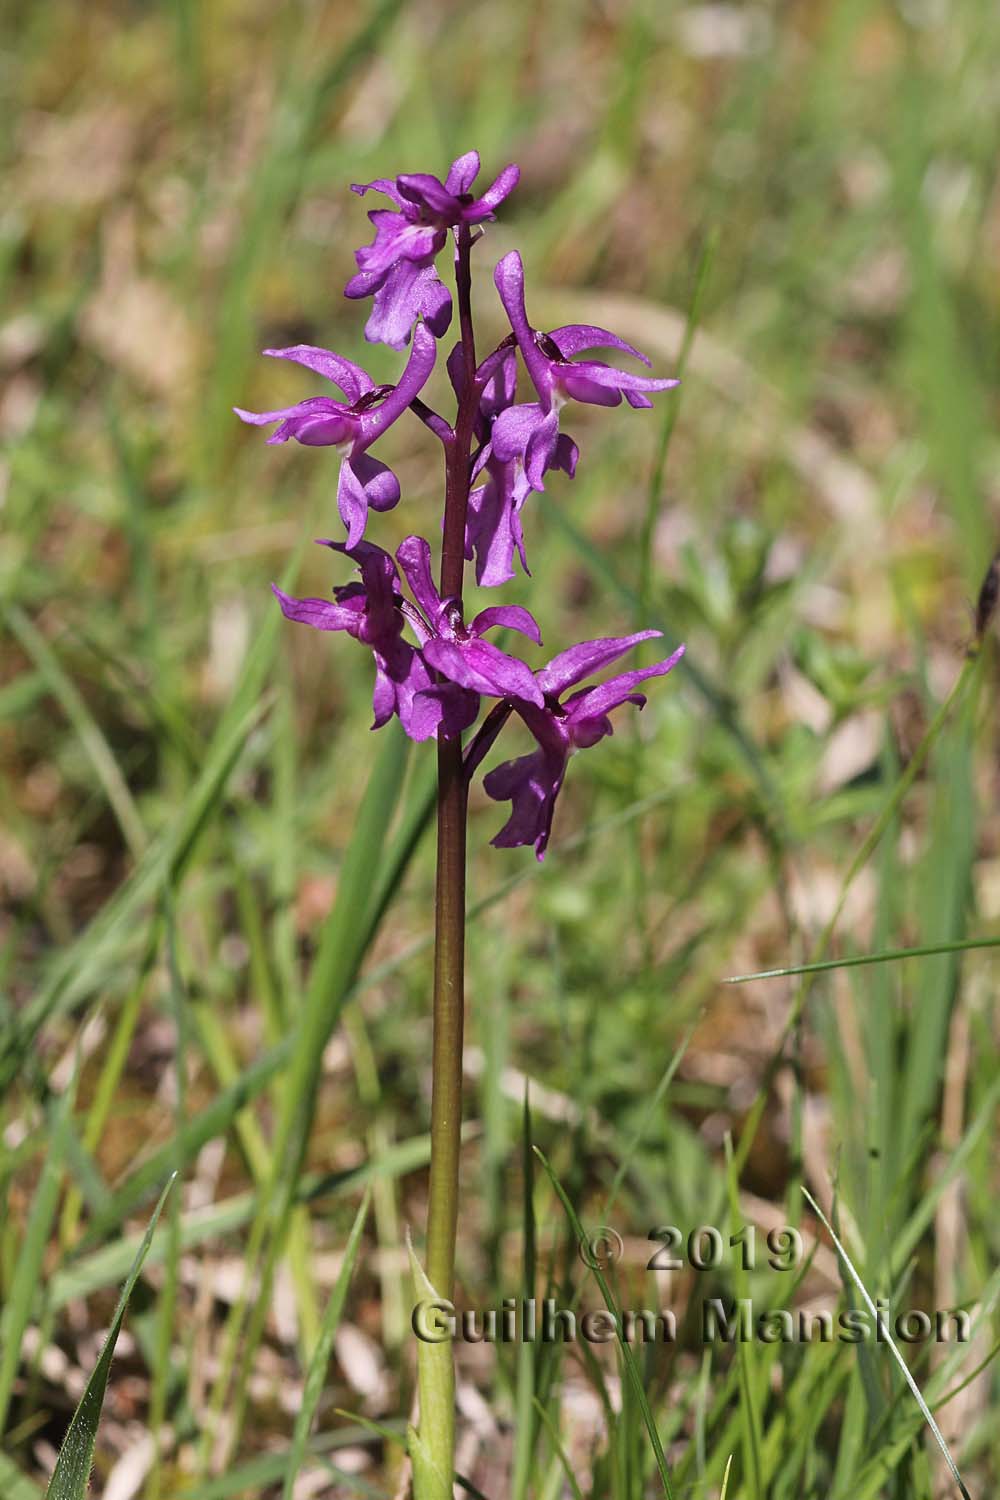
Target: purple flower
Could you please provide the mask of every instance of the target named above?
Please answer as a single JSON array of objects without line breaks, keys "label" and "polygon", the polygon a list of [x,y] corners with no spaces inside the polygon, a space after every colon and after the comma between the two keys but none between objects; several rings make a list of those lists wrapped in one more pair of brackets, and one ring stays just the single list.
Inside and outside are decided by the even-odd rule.
[{"label": "purple flower", "polygon": [[[422,741],[441,733],[446,737],[459,736],[478,716],[481,694],[542,708],[544,696],[529,666],[482,638],[494,626],[517,630],[541,645],[538,627],[530,613],[517,605],[486,608],[466,627],[456,600],[442,600],[431,575],[429,543],[411,535],[397,549],[397,559],[417,604],[403,598],[397,565],[386,551],[364,540],[353,547],[330,541],[320,542],[357,562],[362,581],[333,589],[333,600],[293,598],[271,584],[285,617],[321,630],[344,630],[373,651],[376,667],[373,728],[379,728],[395,713],[411,739]],[[417,639],[416,648],[402,637],[407,622]]]},{"label": "purple flower", "polygon": [[362,581],[333,589],[334,602],[317,598],[295,599],[271,584],[285,617],[324,631],[343,630],[373,650],[376,668],[373,730],[381,727],[397,713],[406,732],[414,740],[428,739],[437,729],[417,700],[422,693],[432,688],[432,677],[418,650],[401,638],[405,624],[397,568],[388,552],[363,540],[353,547],[330,541],[319,542],[346,555],[358,564]]},{"label": "purple flower", "polygon": [[399,481],[385,464],[369,456],[366,450],[395,422],[423,387],[435,363],[437,346],[433,337],[421,326],[415,330],[411,355],[398,385],[376,387],[368,374],[352,361],[326,350],[306,345],[264,350],[265,355],[296,361],[331,380],[345,394],[345,402],[326,397],[311,397],[291,407],[260,413],[233,408],[242,421],[258,426],[278,421],[276,431],[266,440],[269,445],[286,442],[290,437],[307,446],[336,446],[342,457],[338,488],[338,510],[347,529],[347,548],[355,548],[364,534],[369,506],[381,512],[394,508],[400,497]]},{"label": "purple flower", "polygon": [[345,296],[356,299],[374,294],[374,307],[365,330],[367,340],[403,349],[417,317],[422,315],[436,337],[442,337],[451,321],[451,295],[437,278],[433,262],[446,243],[448,230],[463,225],[473,226],[494,218],[496,208],[512,192],[519,178],[519,167],[510,163],[481,196],[475,198],[470,190],[480,168],[479,154],[472,150],[453,162],[444,183],[431,174],[404,174],[393,180],[381,178],[367,184],[352,184],[353,190],[362,195],[375,188],[394,200],[397,210],[375,210],[368,214],[376,230],[373,243],[355,252],[359,270],[345,286]]},{"label": "purple flower", "polygon": [[[498,848],[534,844],[538,860],[542,860],[548,843],[556,801],[570,756],[578,749],[588,748],[614,731],[609,714],[627,701],[642,709],[647,699],[634,689],[645,679],[668,673],[684,653],[683,645],[666,659],[648,667],[621,674],[600,685],[583,689],[561,702],[564,692],[643,641],[662,634],[650,629],[627,637],[600,639],[576,645],[556,656],[534,676],[545,697],[542,708],[521,700],[514,705],[535,738],[538,748],[525,756],[501,764],[486,776],[483,786],[492,799],[512,802],[511,817],[491,842]],[[466,763],[466,775],[471,775],[496,736],[488,732],[470,748]]]},{"label": "purple flower", "polygon": [[[471,491],[468,506],[465,554],[470,560],[475,556],[477,584],[493,587],[514,578],[513,555],[517,549],[524,571],[529,574],[519,513],[532,487],[526,474],[522,454],[500,458],[491,437],[498,417],[513,406],[516,388],[516,360],[513,351],[501,349],[480,368],[488,373],[477,412],[477,432],[481,445],[473,461],[473,479],[481,478],[485,481]],[[559,435],[551,459],[551,467],[563,468],[572,478],[579,454],[576,445],[568,436]],[[459,346],[448,360],[449,373],[460,399],[463,377]]]},{"label": "purple flower", "polygon": [[[496,626],[519,631],[537,644],[542,644],[538,627],[530,612],[516,605],[485,608],[466,627],[458,601],[451,599],[442,600],[431,575],[429,544],[425,539],[410,535],[397,550],[396,557],[422,614],[407,613],[421,639],[423,660],[451,685],[477,698],[481,694],[501,699],[509,698],[541,708],[545,699],[530,667],[483,638],[486,631]],[[455,698],[447,693],[432,695],[426,711],[443,698],[446,709],[454,709]],[[462,727],[472,722],[473,714]]]},{"label": "purple flower", "polygon": [[636,409],[652,405],[645,392],[669,389],[680,383],[675,379],[658,379],[633,374],[594,360],[573,362],[573,355],[593,348],[616,348],[648,364],[647,357],[613,333],[595,325],[572,323],[542,334],[528,323],[525,303],[523,265],[518,251],[512,251],[495,266],[494,280],[539,401],[511,406],[497,418],[492,435],[493,451],[501,462],[521,458],[531,488],[541,490],[544,471],[556,466],[560,408],[568,399],[605,406],[619,406],[623,397]]}]

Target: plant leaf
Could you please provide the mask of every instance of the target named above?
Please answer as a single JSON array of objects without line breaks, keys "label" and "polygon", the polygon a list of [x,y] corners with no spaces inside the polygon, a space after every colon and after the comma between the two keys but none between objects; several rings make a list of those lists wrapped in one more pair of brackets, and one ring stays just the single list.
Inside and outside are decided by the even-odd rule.
[{"label": "plant leaf", "polygon": [[165,1187],[152,1216],[122,1291],[103,1349],[67,1431],[60,1452],[46,1495],[46,1500],[86,1500],[97,1432],[111,1364],[128,1303],[146,1257],[163,1206],[175,1180],[173,1175]]},{"label": "plant leaf", "polygon": [[312,1421],[323,1393],[326,1373],[334,1340],[360,1244],[362,1230],[369,1211],[371,1192],[370,1187],[365,1193],[348,1238],[342,1265],[325,1310],[317,1343],[307,1373],[301,1405],[296,1420],[282,1492],[283,1500],[291,1500],[295,1482],[305,1457]]}]

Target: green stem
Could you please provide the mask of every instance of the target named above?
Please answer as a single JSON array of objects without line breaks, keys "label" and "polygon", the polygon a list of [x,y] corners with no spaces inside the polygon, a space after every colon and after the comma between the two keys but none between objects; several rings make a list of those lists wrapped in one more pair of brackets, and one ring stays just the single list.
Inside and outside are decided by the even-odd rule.
[{"label": "green stem", "polygon": [[[438,833],[435,925],[430,1177],[425,1278],[436,1298],[452,1298],[456,1232],[458,1215],[464,1013],[465,878],[467,799],[460,738],[438,741]],[[457,234],[456,282],[465,378],[453,436],[446,444],[446,493],[440,581],[441,598],[461,600],[464,579],[466,522],[470,484],[470,454],[477,403],[475,346],[471,312],[470,231],[462,225]],[[437,1500],[452,1494],[454,1431],[454,1370],[449,1345],[423,1345],[418,1351],[418,1380],[421,1402],[420,1434],[411,1436],[416,1500]]]},{"label": "green stem", "polygon": [[[462,1105],[466,828],[467,802],[460,738],[440,739],[438,743],[438,839],[436,893],[430,1179],[426,1274],[441,1296],[451,1297],[458,1202],[458,1179]],[[456,276],[465,379],[454,435],[446,450],[446,496],[440,582],[441,597],[461,600],[464,579],[466,522],[470,484],[470,449],[477,401],[470,289],[470,232],[464,225],[458,231]]]},{"label": "green stem", "polygon": [[426,1264],[428,1277],[440,1296],[449,1298],[453,1287],[454,1257],[457,1219],[460,1135],[462,1111],[462,1054],[463,1050],[466,802],[460,741],[442,740],[438,748],[438,839],[434,981],[430,1180]]}]

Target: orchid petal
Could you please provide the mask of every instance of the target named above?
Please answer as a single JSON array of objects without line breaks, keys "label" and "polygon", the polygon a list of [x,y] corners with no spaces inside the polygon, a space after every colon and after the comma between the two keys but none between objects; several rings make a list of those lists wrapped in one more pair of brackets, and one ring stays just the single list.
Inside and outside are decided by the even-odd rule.
[{"label": "orchid petal", "polygon": [[570,478],[574,478],[579,456],[579,450],[577,445],[567,434],[559,434],[551,464],[551,468],[557,468],[567,473]]},{"label": "orchid petal", "polygon": [[424,274],[421,285],[422,289],[420,311],[426,325],[438,340],[446,334],[452,320],[452,299],[450,291],[440,280],[435,270],[433,275]]},{"label": "orchid petal", "polygon": [[425,384],[434,366],[437,350],[437,343],[433,336],[421,323],[414,328],[412,347],[408,361],[399,382],[380,406],[360,415],[361,439],[355,450],[369,447],[406,409]]},{"label": "orchid petal", "polygon": [[551,413],[545,413],[537,403],[524,403],[511,406],[499,414],[494,423],[491,434],[492,451],[500,461],[505,462],[522,457],[534,432],[549,420]]},{"label": "orchid petal", "polygon": [[376,229],[376,236],[371,245],[359,248],[354,254],[359,270],[364,273],[377,273],[385,277],[400,259],[426,263],[442,249],[447,233],[446,229],[437,226],[411,223],[404,214],[387,211],[377,211],[368,215]]},{"label": "orchid petal", "polygon": [[598,361],[580,361],[575,363],[559,365],[558,378],[561,382],[569,375],[589,380],[597,384],[616,388],[622,391],[631,390],[643,392],[665,390],[675,388],[680,382],[675,378],[657,378],[638,375],[612,367]]},{"label": "orchid petal", "polygon": [[359,299],[369,297],[380,288],[386,280],[388,274],[385,270],[376,271],[358,271],[349,279],[344,288],[344,296],[350,299]]},{"label": "orchid petal", "polygon": [[425,173],[401,174],[397,179],[397,186],[400,193],[406,200],[445,223],[449,223],[456,219],[460,209],[454,194],[434,175]]},{"label": "orchid petal", "polygon": [[383,727],[393,716],[396,710],[397,697],[395,687],[376,655],[376,674],[373,695],[373,706],[374,718],[370,729],[374,730]]},{"label": "orchid petal", "polygon": [[344,630],[357,637],[359,627],[360,611],[334,603],[327,599],[311,598],[300,599],[287,595],[276,585],[272,583],[271,587],[285,617],[293,621],[305,624],[319,630],[332,631]]},{"label": "orchid petal", "polygon": [[551,364],[535,342],[534,331],[528,321],[525,304],[523,262],[515,249],[499,260],[494,272],[494,281],[514,333],[528,372],[541,400],[547,405],[550,401],[552,385]]},{"label": "orchid petal", "polygon": [[301,403],[297,403],[291,406],[266,412],[257,413],[237,407],[232,408],[235,414],[246,424],[258,426],[266,425],[297,415],[301,408]]},{"label": "orchid petal", "polygon": [[485,640],[474,639],[462,643],[439,639],[427,642],[423,653],[426,661],[450,680],[473,691],[496,697],[513,697],[541,707],[544,700],[533,674],[526,664],[506,654]]},{"label": "orchid petal", "polygon": [[379,191],[390,197],[401,207],[403,201],[396,187],[395,181],[383,178],[374,180],[366,184],[351,184],[351,190],[360,196],[364,196],[369,191]]},{"label": "orchid petal", "polygon": [[489,471],[487,483],[470,493],[466,537],[466,556],[476,558],[476,581],[482,587],[494,587],[511,580],[515,575],[512,563],[514,550],[518,550],[524,570],[528,572],[520,522],[517,514],[518,494],[512,481],[514,465],[498,465],[499,479],[492,466]]},{"label": "orchid petal", "polygon": [[517,365],[514,349],[505,351],[504,356],[497,365],[491,368],[480,398],[480,412],[491,422],[503,411],[509,408],[514,402],[516,393]]},{"label": "orchid petal", "polygon": [[[485,388],[493,378],[498,367],[509,360],[512,378],[505,374],[505,384],[510,379],[511,395],[512,400],[516,383],[516,361],[514,357],[515,340],[511,334],[481,362],[476,371],[476,381]],[[464,379],[464,370],[461,377]]]},{"label": "orchid petal", "polygon": [[341,465],[339,474],[337,500],[339,513],[347,531],[347,548],[353,550],[362,539],[367,521],[368,503],[363,483],[355,472],[350,459],[344,459]]},{"label": "orchid petal", "polygon": [[[430,686],[415,695],[410,715],[411,737],[428,739],[440,731],[442,738],[455,739],[474,722],[479,712],[480,700],[478,695],[449,682]],[[419,733],[413,733],[414,727]]]},{"label": "orchid petal", "polygon": [[413,596],[432,628],[436,629],[442,606],[442,602],[432,577],[430,545],[425,539],[411,534],[397,548],[396,557],[409,585]]},{"label": "orchid petal", "polygon": [[365,596],[365,616],[359,637],[374,649],[392,655],[395,651],[403,631],[403,618],[398,606],[401,597],[397,570],[393,558],[380,547],[362,540],[354,549],[344,549],[359,565]]},{"label": "orchid petal", "polygon": [[526,475],[531,488],[538,491],[544,490],[543,476],[548,469],[553,466],[557,450],[559,417],[557,409],[552,409],[530,434],[524,454],[524,466]]},{"label": "orchid petal", "polygon": [[551,330],[548,335],[558,347],[564,358],[568,359],[580,352],[593,348],[614,348],[631,355],[647,366],[652,362],[641,351],[610,331],[599,326],[586,324],[570,324]]},{"label": "orchid petal", "polygon": [[613,407],[621,404],[622,392],[617,386],[610,386],[596,382],[584,375],[577,374],[574,365],[558,366],[557,373],[557,382],[565,395],[578,402],[606,407]]},{"label": "orchid petal", "polygon": [[501,764],[484,778],[484,788],[490,797],[498,801],[510,800],[512,804],[511,816],[491,842],[494,847],[518,847],[534,844],[538,860],[543,860],[549,839],[556,800],[561,787],[566,762],[539,749],[526,756]]},{"label": "orchid petal", "polygon": [[618,638],[600,638],[575,645],[560,653],[536,674],[543,692],[558,696],[569,688],[617,659],[642,641],[661,636],[662,632],[655,630],[648,630]]},{"label": "orchid petal", "polygon": [[449,193],[457,196],[469,192],[480,170],[480,157],[478,151],[472,150],[455,159],[451,164],[445,182],[445,187]]},{"label": "orchid petal", "polygon": [[[451,319],[451,295],[439,280],[433,263],[422,265],[407,259],[400,259],[379,281],[374,298],[373,308],[365,328],[367,342],[380,342],[398,350],[405,348],[416,320],[426,310],[435,332],[443,335]],[[348,295],[368,295],[367,290]]]},{"label": "orchid petal", "polygon": [[498,627],[515,630],[525,635],[537,645],[541,645],[542,641],[539,628],[534,618],[527,609],[516,605],[486,607],[474,618],[469,628],[476,636],[482,636],[487,629]]},{"label": "orchid petal", "polygon": [[667,675],[684,654],[685,648],[682,644],[667,658],[650,666],[621,674],[593,688],[584,690],[575,695],[564,704],[570,721],[589,719],[605,715],[629,699],[640,682],[655,677]]},{"label": "orchid petal", "polygon": [[463,219],[468,223],[475,223],[494,216],[496,209],[516,188],[520,178],[520,169],[516,164],[510,163],[502,169],[493,182],[473,203],[467,206],[463,212]]},{"label": "orchid petal", "polygon": [[[572,742],[577,749],[593,747],[602,739],[613,734],[615,728],[607,715],[595,715],[572,721],[571,733]],[[629,694],[624,701],[629,701],[641,708],[645,706],[646,698],[641,694]]]},{"label": "orchid petal", "polygon": [[457,341],[453,346],[446,359],[446,371],[455,394],[460,403],[464,391],[466,382],[464,352],[461,341]]},{"label": "orchid petal", "polygon": [[307,446],[338,446],[354,436],[358,426],[358,420],[343,404],[326,397],[312,397],[289,407],[263,413],[253,413],[240,408],[233,409],[242,420],[250,425],[261,426],[277,421],[281,424],[267,439],[267,445],[283,443],[292,438]]},{"label": "orchid petal", "polygon": [[[372,727],[379,727],[385,720],[387,706],[389,715],[394,712],[399,716],[402,726],[409,737],[418,741],[431,737],[435,727],[428,722],[417,706],[418,696],[432,686],[431,676],[420,654],[406,642],[396,639],[384,650],[379,649],[375,652],[377,671],[375,705],[376,721]],[[392,694],[391,706],[389,702],[389,690]]]},{"label": "orchid petal", "polygon": [[267,356],[293,361],[320,374],[338,386],[344,394],[349,404],[357,402],[361,396],[374,388],[374,383],[368,374],[356,363],[331,351],[314,346],[301,344],[279,349],[270,347],[262,352]]}]

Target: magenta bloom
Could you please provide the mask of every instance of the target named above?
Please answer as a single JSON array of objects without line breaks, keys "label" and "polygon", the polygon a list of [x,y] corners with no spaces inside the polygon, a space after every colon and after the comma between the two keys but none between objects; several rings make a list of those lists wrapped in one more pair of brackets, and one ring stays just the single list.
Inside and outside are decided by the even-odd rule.
[{"label": "magenta bloom", "polygon": [[623,397],[635,408],[651,407],[647,392],[671,389],[679,383],[676,379],[659,379],[636,375],[595,360],[574,361],[572,356],[593,348],[616,348],[649,365],[648,357],[616,335],[596,325],[570,324],[543,334],[529,324],[525,306],[523,265],[518,251],[512,251],[497,264],[493,277],[539,401],[511,406],[496,419],[492,439],[493,452],[500,461],[521,460],[531,488],[541,491],[544,471],[561,465],[556,461],[560,409],[568,399],[604,406],[618,406]]},{"label": "magenta bloom", "polygon": [[[528,322],[521,256],[514,250],[497,263],[493,277],[512,330],[477,366],[471,295],[471,247],[519,180],[519,168],[509,164],[479,197],[473,191],[481,160],[473,151],[454,160],[444,181],[429,174],[407,174],[354,185],[354,192],[383,191],[393,206],[370,212],[375,238],[356,252],[358,271],[345,288],[348,298],[374,297],[365,336],[411,352],[398,384],[376,386],[364,369],[333,352],[307,345],[264,351],[322,374],[338,388],[336,396],[315,396],[283,409],[259,413],[236,409],[243,422],[275,426],[267,442],[336,447],[340,457],[338,508],[347,531],[346,542],[322,542],[352,560],[361,576],[324,599],[290,597],[272,585],[286,617],[320,630],[346,632],[371,650],[375,662],[374,729],[396,717],[413,740],[451,741],[445,757],[453,792],[460,767],[467,784],[515,712],[536,742],[531,753],[498,765],[483,782],[490,798],[511,803],[510,816],[492,842],[501,847],[531,845],[542,860],[569,757],[613,733],[612,713],[626,703],[644,707],[640,683],[670,671],[685,651],[595,686],[579,685],[659,630],[584,642],[563,652],[538,671],[489,637],[493,629],[516,631],[540,647],[539,627],[528,609],[513,605],[484,608],[466,624],[463,606],[464,570],[456,549],[464,519],[464,550],[481,586],[501,585],[515,576],[515,553],[528,573],[522,515],[528,497],[555,468],[574,478],[579,455],[575,442],[560,430],[560,410],[568,401],[648,409],[651,393],[672,388],[677,380],[633,373],[590,356],[592,350],[612,350],[650,365],[645,355],[604,327],[575,323],[542,333]],[[445,592],[434,582],[428,541],[410,534],[392,555],[364,538],[370,510],[390,510],[401,498],[397,476],[369,450],[409,406],[443,446],[445,511],[441,568]],[[454,247],[461,338],[446,362],[456,401],[451,421],[421,397],[452,315],[451,296],[437,277],[436,261],[451,239]],[[517,402],[519,353],[534,389],[532,401]],[[494,701],[463,752],[460,741],[479,716],[483,697]]]},{"label": "magenta bloom", "polygon": [[[493,627],[515,629],[541,645],[538,627],[530,613],[517,605],[483,609],[467,627],[456,600],[442,600],[431,576],[429,543],[412,535],[397,548],[397,558],[416,604],[403,597],[397,565],[385,550],[362,540],[356,547],[324,540],[319,543],[345,554],[358,564],[362,581],[333,589],[333,600],[293,598],[271,584],[285,617],[324,631],[345,631],[373,650],[376,666],[373,728],[379,728],[396,713],[409,737],[420,742],[441,733],[446,737],[458,736],[475,721],[483,695],[522,702],[541,710],[545,699],[530,667],[482,638]],[[402,638],[406,623],[411,626],[417,646]]]},{"label": "magenta bloom", "polygon": [[345,554],[358,564],[362,581],[333,589],[334,602],[317,598],[295,599],[271,584],[285,617],[323,631],[344,631],[373,650],[376,668],[373,730],[381,727],[396,713],[411,739],[426,739],[434,732],[434,726],[425,729],[425,717],[414,703],[419,694],[433,685],[431,675],[417,650],[402,638],[404,622],[398,572],[391,556],[376,545],[361,540],[354,548],[324,539],[320,544]]},{"label": "magenta bloom", "polygon": [[401,497],[398,479],[387,466],[369,455],[367,449],[397,420],[424,385],[434,365],[437,348],[434,338],[421,326],[415,329],[411,354],[398,385],[376,387],[368,374],[357,364],[330,351],[306,345],[264,350],[265,355],[294,361],[328,378],[344,393],[344,402],[324,396],[309,398],[291,407],[260,413],[233,408],[243,421],[256,426],[279,422],[275,431],[267,440],[268,444],[284,443],[291,437],[307,446],[335,446],[342,458],[338,487],[338,509],[347,530],[347,548],[355,549],[364,534],[369,507],[381,512],[393,508]]},{"label": "magenta bloom", "polygon": [[[432,578],[429,545],[424,538],[409,536],[397,550],[397,559],[421,612],[407,611],[421,642],[424,661],[446,680],[439,690],[424,696],[423,711],[435,713],[440,702],[454,716],[456,699],[447,686],[460,689],[478,705],[478,695],[522,700],[541,709],[545,699],[529,666],[483,638],[488,629],[499,627],[516,630],[538,644],[542,644],[537,623],[527,610],[517,605],[485,608],[466,627],[456,600],[442,600]],[[453,732],[454,717],[445,720],[449,731]],[[462,725],[463,729],[474,720],[475,712]]]},{"label": "magenta bloom", "polygon": [[[662,634],[652,629],[626,637],[600,639],[576,645],[556,656],[534,676],[545,697],[542,709],[523,701],[514,705],[538,743],[536,751],[502,764],[485,776],[484,788],[492,799],[512,802],[511,818],[491,841],[497,848],[534,844],[538,860],[542,860],[548,843],[557,796],[561,788],[569,758],[576,750],[591,747],[614,730],[608,714],[628,701],[642,709],[646,697],[634,690],[641,681],[668,673],[684,653],[683,645],[666,659],[648,667],[621,674],[600,685],[583,689],[560,702],[565,692],[642,641]],[[482,746],[471,748],[466,769],[469,776],[492,742],[488,735]]]},{"label": "magenta bloom", "polygon": [[[491,438],[498,417],[514,405],[517,373],[515,351],[502,347],[481,366],[480,379],[488,371],[477,411],[476,433],[481,443],[473,463],[472,477],[482,481],[471,491],[468,505],[465,554],[468,559],[475,557],[477,584],[491,588],[514,578],[513,556],[516,549],[525,573],[530,573],[527,562],[520,513],[531,488],[520,453],[503,459],[496,452]],[[567,436],[559,434],[551,458],[551,467],[559,467],[573,477],[579,452],[574,442]],[[449,375],[459,397],[463,383],[459,347],[448,360]]]},{"label": "magenta bloom", "polygon": [[376,231],[373,243],[355,252],[359,270],[344,289],[348,298],[362,298],[374,294],[374,306],[365,331],[367,340],[403,349],[416,319],[422,315],[435,336],[441,337],[451,324],[451,295],[437,277],[433,262],[446,243],[448,231],[462,225],[474,226],[495,217],[495,210],[517,185],[520,168],[510,163],[483,194],[474,198],[471,187],[481,168],[478,152],[470,151],[453,162],[444,183],[431,174],[410,174],[351,186],[361,196],[374,188],[394,200],[397,210],[376,210],[368,213]]}]

